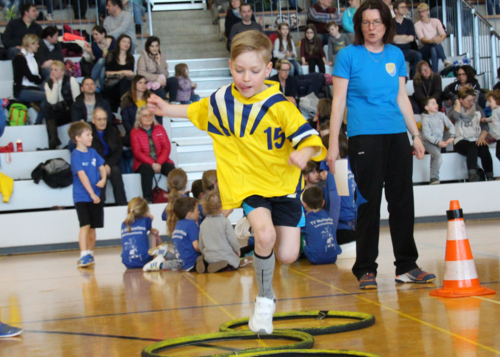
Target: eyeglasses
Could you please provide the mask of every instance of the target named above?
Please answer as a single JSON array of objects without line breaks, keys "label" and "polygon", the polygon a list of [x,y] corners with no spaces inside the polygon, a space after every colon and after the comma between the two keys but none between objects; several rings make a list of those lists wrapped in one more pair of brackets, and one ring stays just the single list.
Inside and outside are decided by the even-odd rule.
[{"label": "eyeglasses", "polygon": [[376,20],[372,22],[368,21],[363,21],[361,25],[363,26],[361,27],[370,27],[368,26],[373,25],[375,27],[379,27],[384,23],[380,20]]},{"label": "eyeglasses", "polygon": [[153,114],[150,114],[146,115],[144,114],[140,117],[143,118],[153,118]]},{"label": "eyeglasses", "polygon": [[430,67],[423,67],[422,66],[421,71],[425,71],[430,70]]},{"label": "eyeglasses", "polygon": [[425,10],[419,10],[418,13],[423,13],[429,10],[427,9]]},{"label": "eyeglasses", "polygon": [[290,69],[281,69],[278,71],[285,72],[290,72]]}]

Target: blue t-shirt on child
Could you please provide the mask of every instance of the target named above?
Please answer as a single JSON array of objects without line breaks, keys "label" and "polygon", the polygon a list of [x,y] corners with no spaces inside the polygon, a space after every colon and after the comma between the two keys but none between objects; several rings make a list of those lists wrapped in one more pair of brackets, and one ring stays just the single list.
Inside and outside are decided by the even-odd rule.
[{"label": "blue t-shirt on child", "polygon": [[337,243],[334,224],[332,218],[330,218],[326,210],[321,210],[317,212],[307,212],[306,216],[306,226],[301,229],[302,233],[305,233],[305,242],[304,253],[309,261],[313,264],[328,264],[335,263],[338,255],[342,252],[342,250]]},{"label": "blue t-shirt on child", "polygon": [[336,57],[332,75],[349,80],[347,95],[347,133],[349,137],[358,135],[387,134],[403,133],[407,131],[405,122],[397,101],[399,89],[399,77],[407,77],[405,61],[403,53],[397,46],[386,44],[382,53],[371,53],[363,46],[350,45],[340,50]]},{"label": "blue t-shirt on child", "polygon": [[200,253],[195,250],[192,243],[199,239],[199,228],[196,222],[190,219],[183,219],[178,222],[172,235],[172,239],[176,254],[177,259],[181,260],[182,269],[187,271],[193,268]]},{"label": "blue t-shirt on child", "polygon": [[[325,208],[329,213],[329,215],[333,220],[336,230],[341,229],[354,230],[356,225],[357,206],[354,197],[357,186],[355,182],[354,175],[351,170],[349,161],[348,164],[348,176],[349,196],[339,196],[336,186],[334,176],[330,171],[329,167],[327,162],[323,161],[320,164],[320,170],[322,171],[326,170],[328,173],[324,190],[325,200]],[[358,192],[358,196],[357,199],[359,203],[365,202]]]},{"label": "blue t-shirt on child", "polygon": [[99,167],[103,166],[105,162],[103,158],[92,148],[88,148],[88,152],[83,152],[76,149],[71,153],[71,168],[73,176],[73,195],[74,203],[81,202],[93,202],[93,201],[88,192],[83,185],[78,176],[78,172],[83,170],[88,178],[94,192],[99,197],[102,190],[96,185],[100,179]]},{"label": "blue t-shirt on child", "polygon": [[121,255],[123,264],[129,269],[138,268],[142,268],[147,263],[152,260],[153,257],[148,254],[149,247],[148,232],[152,227],[152,221],[151,217],[142,217],[137,219],[130,226],[131,229],[130,233],[124,221],[122,224],[121,229],[121,241],[123,250]]}]

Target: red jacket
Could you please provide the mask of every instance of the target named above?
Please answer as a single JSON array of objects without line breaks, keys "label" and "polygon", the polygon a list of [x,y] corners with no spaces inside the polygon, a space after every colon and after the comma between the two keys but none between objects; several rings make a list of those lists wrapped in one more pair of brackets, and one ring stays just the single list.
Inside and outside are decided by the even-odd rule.
[{"label": "red jacket", "polygon": [[173,164],[173,161],[169,158],[171,150],[171,145],[167,134],[163,126],[153,124],[152,136],[155,147],[157,159],[155,162],[150,156],[149,139],[146,131],[142,128],[134,128],[131,132],[131,146],[134,157],[133,162],[133,171],[136,172],[140,165],[144,163],[151,165],[154,163],[163,164],[166,162]]}]

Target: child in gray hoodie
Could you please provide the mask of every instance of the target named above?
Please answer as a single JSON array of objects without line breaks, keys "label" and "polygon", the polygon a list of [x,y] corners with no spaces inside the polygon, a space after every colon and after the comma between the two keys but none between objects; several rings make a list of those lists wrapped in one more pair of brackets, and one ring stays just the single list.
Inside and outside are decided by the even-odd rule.
[{"label": "child in gray hoodie", "polygon": [[500,161],[500,90],[497,89],[489,92],[486,96],[489,106],[492,110],[492,113],[490,117],[486,119],[482,118],[481,121],[489,123],[489,133],[493,138],[497,140],[496,147],[496,156]]},{"label": "child in gray hoodie", "polygon": [[[435,98],[429,97],[423,99],[422,104],[425,108],[426,112],[422,116],[423,143],[426,150],[431,156],[430,171],[430,185],[439,184],[439,170],[442,163],[441,149],[444,148],[454,141],[455,135],[455,128],[446,115],[439,111],[439,107]],[[449,130],[450,138],[447,140],[443,140],[445,127]]]}]

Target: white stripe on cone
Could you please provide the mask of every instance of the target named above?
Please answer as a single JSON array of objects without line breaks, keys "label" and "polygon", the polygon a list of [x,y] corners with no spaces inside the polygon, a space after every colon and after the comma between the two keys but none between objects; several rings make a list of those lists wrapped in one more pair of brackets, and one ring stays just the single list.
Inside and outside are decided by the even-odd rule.
[{"label": "white stripe on cone", "polygon": [[449,221],[448,227],[448,231],[447,240],[463,240],[468,239],[467,236],[464,221]]},{"label": "white stripe on cone", "polygon": [[452,281],[477,279],[478,277],[474,262],[473,260],[467,260],[463,261],[445,261],[445,269],[444,280]]}]

